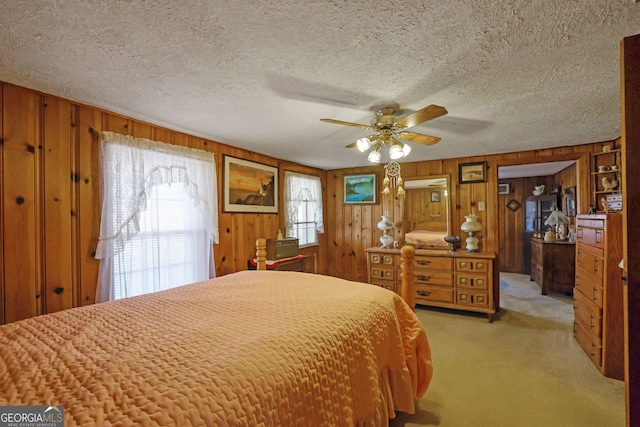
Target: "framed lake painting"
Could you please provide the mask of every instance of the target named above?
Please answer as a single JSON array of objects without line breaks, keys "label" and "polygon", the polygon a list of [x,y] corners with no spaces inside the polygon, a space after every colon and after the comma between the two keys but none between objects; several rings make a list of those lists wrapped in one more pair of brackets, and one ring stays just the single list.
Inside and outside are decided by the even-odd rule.
[{"label": "framed lake painting", "polygon": [[376,173],[371,174],[349,175],[344,175],[344,204],[377,204],[376,177]]},{"label": "framed lake painting", "polygon": [[225,155],[224,160],[223,201],[223,211],[228,212],[269,213],[278,213],[278,168]]}]

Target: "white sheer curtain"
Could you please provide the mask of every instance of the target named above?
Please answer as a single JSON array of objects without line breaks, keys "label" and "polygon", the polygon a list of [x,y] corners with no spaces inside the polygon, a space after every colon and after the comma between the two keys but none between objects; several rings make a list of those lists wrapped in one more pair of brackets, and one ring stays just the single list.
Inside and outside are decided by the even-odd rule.
[{"label": "white sheer curtain", "polygon": [[[316,233],[324,233],[323,219],[322,192],[320,177],[315,176],[285,171],[284,176],[284,198],[285,224],[287,236],[294,236],[300,238],[300,244],[318,243]],[[312,242],[304,236],[304,229],[313,231],[315,238]],[[305,223],[313,226],[311,228],[303,226]]]},{"label": "white sheer curtain", "polygon": [[169,288],[213,277],[215,273],[213,262],[213,243],[219,243],[216,167],[213,153],[107,132],[101,132],[102,212],[99,241],[95,257],[101,259],[96,301],[100,302]]}]

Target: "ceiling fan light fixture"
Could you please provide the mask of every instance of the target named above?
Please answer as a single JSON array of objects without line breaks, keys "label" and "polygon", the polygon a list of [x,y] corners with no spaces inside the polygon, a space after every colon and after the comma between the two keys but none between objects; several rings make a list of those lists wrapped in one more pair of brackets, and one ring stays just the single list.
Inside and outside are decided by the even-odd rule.
[{"label": "ceiling fan light fixture", "polygon": [[407,156],[411,150],[410,146],[398,139],[407,140],[413,143],[432,145],[439,142],[440,138],[404,130],[406,129],[439,117],[448,113],[444,107],[432,104],[402,117],[396,117],[396,109],[390,106],[378,108],[376,116],[371,119],[370,125],[348,122],[332,119],[320,119],[321,121],[330,123],[358,128],[377,132],[367,137],[358,139],[354,142],[347,145],[346,148],[357,147],[360,152],[364,153],[372,147],[376,147],[368,155],[368,160],[375,163],[381,163],[381,146],[389,146],[388,154],[391,160],[396,160]]},{"label": "ceiling fan light fixture", "polygon": [[404,146],[404,144],[397,142],[393,142],[389,148],[389,155],[391,159],[396,160],[401,158],[405,156],[405,154],[403,150]]},{"label": "ceiling fan light fixture", "polygon": [[375,148],[369,153],[368,158],[369,161],[375,163],[379,163],[381,159],[380,146],[380,144],[376,144]]},{"label": "ceiling fan light fixture", "polygon": [[370,138],[361,138],[356,141],[356,145],[359,151],[363,153],[369,149],[371,145],[371,141]]}]

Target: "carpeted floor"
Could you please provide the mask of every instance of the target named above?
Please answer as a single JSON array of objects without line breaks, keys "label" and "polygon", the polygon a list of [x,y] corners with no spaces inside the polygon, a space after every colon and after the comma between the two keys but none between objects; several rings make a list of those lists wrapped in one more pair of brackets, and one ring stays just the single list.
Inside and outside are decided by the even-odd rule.
[{"label": "carpeted floor", "polygon": [[416,415],[398,414],[397,418],[390,421],[390,426],[497,427],[542,427],[582,427],[625,426],[624,382],[602,376],[573,338],[573,300],[571,296],[549,292],[548,296],[541,295],[537,284],[530,281],[528,275],[502,273],[500,284],[501,311],[496,316],[493,323],[489,323],[484,315],[420,307],[415,310],[427,331],[433,355],[434,375],[430,388],[416,406]]}]

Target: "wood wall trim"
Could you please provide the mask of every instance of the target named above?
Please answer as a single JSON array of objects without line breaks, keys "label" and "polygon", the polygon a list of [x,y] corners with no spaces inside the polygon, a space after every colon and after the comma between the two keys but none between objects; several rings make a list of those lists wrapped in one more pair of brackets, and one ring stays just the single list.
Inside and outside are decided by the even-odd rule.
[{"label": "wood wall trim", "polygon": [[[5,296],[5,284],[6,268],[4,264],[4,214],[0,218],[0,324],[6,323]],[[4,137],[4,128],[3,126],[4,120],[0,120],[0,167],[3,167]],[[4,213],[4,173],[0,173],[0,213]],[[4,94],[4,88],[7,86],[0,81],[0,118],[3,118]]]},{"label": "wood wall trim", "polygon": [[636,250],[629,251],[629,242],[638,242],[640,238],[640,231],[631,218],[636,218],[640,213],[640,186],[629,180],[635,178],[634,173],[640,162],[640,127],[637,120],[640,115],[640,35],[624,38],[621,44],[621,77],[622,161],[626,179],[623,179],[623,204],[624,208],[623,219],[623,254],[626,278],[625,295],[625,375],[626,397],[626,426],[640,426],[640,336],[638,332],[640,328],[640,253]]}]

